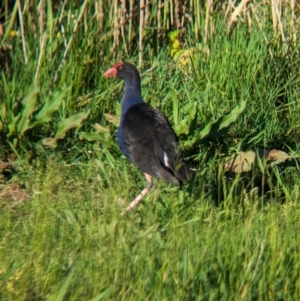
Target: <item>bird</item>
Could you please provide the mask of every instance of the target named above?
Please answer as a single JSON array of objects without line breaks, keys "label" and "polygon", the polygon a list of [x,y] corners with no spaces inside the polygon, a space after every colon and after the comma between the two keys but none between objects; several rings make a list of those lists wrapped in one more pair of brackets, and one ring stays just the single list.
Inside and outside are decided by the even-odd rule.
[{"label": "bird", "polygon": [[183,152],[180,146],[179,140],[166,117],[162,112],[146,103],[143,99],[141,93],[141,85],[139,72],[133,64],[126,62],[121,62],[114,65],[104,72],[103,77],[117,77],[123,80],[125,84],[123,95],[121,102],[121,113],[119,126],[117,130],[117,143],[121,151],[129,161],[136,165],[144,174],[146,181],[146,186],[141,192],[126,208],[126,212],[132,210],[145,197],[152,187],[152,177],[161,179],[161,180],[178,185],[183,181],[188,180],[190,176],[188,167],[184,159]]}]

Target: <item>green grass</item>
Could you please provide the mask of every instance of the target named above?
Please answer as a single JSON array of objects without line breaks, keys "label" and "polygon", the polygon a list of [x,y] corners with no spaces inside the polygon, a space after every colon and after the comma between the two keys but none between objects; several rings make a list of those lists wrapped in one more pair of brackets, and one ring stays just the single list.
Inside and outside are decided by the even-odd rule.
[{"label": "green grass", "polygon": [[148,197],[135,211],[124,217],[118,216],[122,211],[117,202],[119,196],[129,200],[144,185],[142,177],[121,161],[112,169],[106,164],[99,162],[68,166],[59,160],[50,159],[46,169],[32,171],[27,180],[33,196],[19,203],[13,200],[1,201],[1,293],[2,300],[171,300],[298,300],[300,292],[297,283],[299,279],[300,225],[299,211],[300,205],[298,201],[281,204],[274,202],[263,204],[257,199],[236,203],[229,201],[218,207],[211,206],[209,193],[199,195],[197,199],[189,195],[186,185],[181,192],[166,185],[156,185]]},{"label": "green grass", "polygon": [[[224,21],[215,12],[214,20],[215,36],[193,54],[191,66],[185,72],[179,69],[164,46],[154,57],[150,43],[145,45],[142,87],[145,100],[165,113],[176,131],[183,130],[180,139],[183,145],[188,145],[207,124],[222,117],[245,100],[247,108],[218,140],[196,142],[186,150],[188,165],[196,169],[190,181],[180,188],[157,181],[149,194],[137,208],[126,216],[121,216],[120,198],[129,203],[145,185],[143,175],[120,154],[115,141],[115,127],[105,119],[104,113],[119,114],[122,85],[121,81],[102,79],[102,73],[122,56],[135,64],[138,56],[135,47],[129,55],[122,47],[117,53],[110,53],[110,38],[99,41],[98,25],[91,21],[88,32],[84,31],[84,22],[79,25],[65,63],[60,68],[65,46],[61,36],[52,28],[43,51],[39,39],[30,33],[30,18],[25,24],[28,64],[24,64],[23,48],[20,37],[7,37],[12,61],[9,70],[2,69],[0,87],[0,161],[11,161],[10,166],[0,178],[0,300],[182,300],[300,300],[300,294],[300,187],[298,160],[300,131],[299,74],[299,42],[284,45],[274,34],[266,18],[263,29],[254,23],[251,30],[241,23],[228,35]],[[20,102],[30,91],[33,83],[39,87],[37,101],[39,105],[64,88],[69,87],[58,110],[50,122],[19,137],[20,142],[15,149],[6,135],[3,102],[13,107],[9,114],[18,114]],[[256,150],[260,148],[277,149],[293,154],[294,160],[272,165],[260,159],[251,172],[240,175],[223,171],[224,157],[239,150]],[[42,139],[54,136],[60,121],[74,114],[89,111],[90,115],[79,128],[71,130],[59,141],[57,149],[49,149],[42,144]],[[104,126],[108,132],[97,134],[97,141],[90,142],[79,139],[81,132],[94,133],[94,123]],[[199,47],[191,28],[186,35],[186,47]],[[71,35],[73,27],[64,20],[67,33]]]}]

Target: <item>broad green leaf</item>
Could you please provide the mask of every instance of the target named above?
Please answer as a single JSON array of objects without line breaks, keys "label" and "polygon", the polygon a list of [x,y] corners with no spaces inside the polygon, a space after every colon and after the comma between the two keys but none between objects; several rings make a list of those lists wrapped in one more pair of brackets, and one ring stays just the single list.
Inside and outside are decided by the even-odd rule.
[{"label": "broad green leaf", "polygon": [[247,102],[248,101],[241,101],[241,103],[237,106],[229,113],[225,114],[220,125],[220,129],[226,128],[236,121],[237,119],[243,112],[246,106]]},{"label": "broad green leaf", "polygon": [[176,40],[180,33],[180,30],[177,29],[177,30],[170,31],[168,34],[169,41],[172,42]]},{"label": "broad green leaf", "polygon": [[197,109],[197,104],[195,103],[193,103],[190,108],[190,111],[188,116],[180,122],[178,126],[176,126],[175,130],[177,135],[179,135],[183,134],[187,135],[189,134],[191,125],[193,121],[195,121]]},{"label": "broad green leaf", "polygon": [[200,133],[200,138],[201,140],[208,139],[216,139],[220,137],[222,135],[229,129],[230,125],[234,123],[244,110],[246,106],[247,101],[242,101],[240,105],[236,106],[231,112],[225,114],[217,120],[211,122],[207,125],[205,127]]},{"label": "broad green leaf", "polygon": [[16,132],[16,125],[19,120],[21,116],[22,115],[17,115],[19,116],[14,117],[12,121],[8,124],[8,129],[7,138],[8,138],[16,134],[17,130]]},{"label": "broad green leaf", "polygon": [[[6,78],[4,72],[2,72],[2,81],[4,93],[2,90],[2,99],[0,103],[0,118],[4,121],[6,118],[7,120],[7,111],[10,107],[9,94],[9,86]],[[4,97],[4,102],[3,100]]]},{"label": "broad green leaf", "polygon": [[102,139],[101,135],[98,134],[100,133],[94,132],[81,132],[79,136],[80,139],[82,140],[86,140],[90,142],[95,141],[101,141]]},{"label": "broad green leaf", "polygon": [[187,141],[184,145],[187,148],[191,147],[196,144],[204,140],[208,139],[213,140],[218,138],[228,131],[231,125],[234,123],[244,110],[246,106],[247,101],[243,101],[231,111],[230,112],[225,114],[218,119],[207,124],[203,130],[198,133],[191,139]]},{"label": "broad green leaf", "polygon": [[6,113],[6,106],[5,102],[1,103],[0,104],[0,122],[5,119]]},{"label": "broad green leaf", "polygon": [[168,35],[170,50],[170,55],[172,56],[176,55],[176,53],[180,50],[181,46],[181,44],[178,38],[179,34],[180,34],[180,30],[175,30],[170,32],[169,31]]},{"label": "broad green leaf", "polygon": [[15,107],[17,106],[17,102],[15,101],[16,85],[16,81],[12,81],[8,82],[6,77],[5,76],[4,72],[2,72],[2,78],[1,76],[2,82],[2,86],[3,90],[1,92],[1,96],[2,98],[0,102],[1,103],[0,116],[1,117],[2,115],[2,120],[7,122],[8,123],[15,117],[14,114]]},{"label": "broad green leaf", "polygon": [[42,140],[43,145],[49,146],[54,148],[57,147],[57,140],[64,138],[67,132],[68,131],[73,128],[80,126],[83,121],[89,116],[90,112],[90,110],[87,111],[89,112],[81,112],[73,115],[66,119],[64,119],[58,123],[58,126],[56,134],[54,138],[46,138]]},{"label": "broad green leaf", "polygon": [[73,128],[75,128],[79,126],[89,115],[90,114],[90,110],[87,111],[89,112],[81,112],[73,115],[68,118],[63,120],[58,123],[58,127],[57,132],[55,136],[56,139],[60,139],[65,137],[67,131]]},{"label": "broad green leaf", "polygon": [[43,125],[47,123],[52,119],[53,115],[59,108],[66,94],[70,89],[71,88],[66,88],[61,91],[57,91],[53,94],[51,98],[46,99],[45,102],[39,111],[35,114],[34,119],[34,120],[29,126],[29,128],[34,128]]},{"label": "broad green leaf", "polygon": [[54,148],[58,147],[57,146],[57,139],[55,138],[45,138],[43,139],[42,140],[42,144],[49,147]]},{"label": "broad green leaf", "polygon": [[101,126],[101,125],[97,123],[91,126],[99,133],[110,133],[110,129],[107,127]]},{"label": "broad green leaf", "polygon": [[105,113],[106,114],[103,114],[106,120],[111,123],[115,125],[117,127],[119,126],[120,120],[120,116],[116,115],[109,114]]},{"label": "broad green leaf", "polygon": [[30,91],[21,102],[23,107],[22,111],[17,115],[21,117],[20,118],[17,124],[17,133],[20,137],[21,136],[29,129],[29,125],[31,118],[32,114],[34,111],[36,106],[37,96],[39,90],[37,86],[33,86]]}]

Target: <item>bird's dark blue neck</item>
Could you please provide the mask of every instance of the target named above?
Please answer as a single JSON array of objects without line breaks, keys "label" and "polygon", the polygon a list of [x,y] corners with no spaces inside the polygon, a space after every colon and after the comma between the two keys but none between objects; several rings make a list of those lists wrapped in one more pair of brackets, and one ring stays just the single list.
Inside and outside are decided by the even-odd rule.
[{"label": "bird's dark blue neck", "polygon": [[144,102],[141,95],[140,84],[138,83],[132,82],[129,84],[130,83],[125,83],[125,87],[121,105],[121,118],[122,120],[124,116],[128,109],[133,105],[138,103],[142,103]]}]

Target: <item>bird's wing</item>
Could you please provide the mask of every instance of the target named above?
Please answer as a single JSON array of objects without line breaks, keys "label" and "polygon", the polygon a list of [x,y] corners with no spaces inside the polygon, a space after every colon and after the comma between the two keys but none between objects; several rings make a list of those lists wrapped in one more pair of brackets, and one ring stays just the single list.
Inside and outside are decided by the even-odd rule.
[{"label": "bird's wing", "polygon": [[181,181],[189,178],[189,173],[186,165],[184,161],[182,152],[177,137],[165,116],[158,110],[144,103],[134,105],[127,111],[121,124],[124,144],[125,144],[128,154],[129,159],[141,169],[142,171],[163,179],[169,182],[177,182],[176,178]]}]

